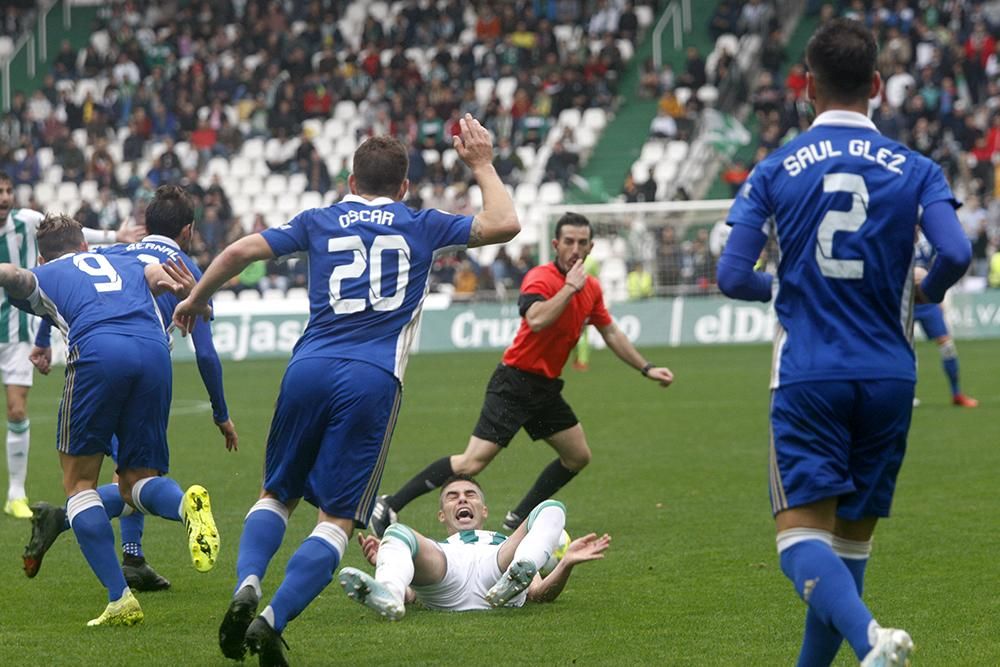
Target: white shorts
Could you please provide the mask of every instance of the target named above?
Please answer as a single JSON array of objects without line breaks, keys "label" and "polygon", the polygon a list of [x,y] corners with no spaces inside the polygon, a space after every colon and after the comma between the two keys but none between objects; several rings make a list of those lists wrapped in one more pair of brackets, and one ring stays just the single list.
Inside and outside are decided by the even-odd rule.
[{"label": "white shorts", "polygon": [[[502,573],[497,563],[497,558],[500,545],[439,543],[434,545],[446,556],[447,566],[446,574],[440,583],[427,586],[412,586],[419,602],[429,609],[448,611],[463,611],[492,609],[485,599],[486,592],[500,579]],[[524,605],[527,594],[526,590],[511,600],[506,606],[511,607],[520,607]]]},{"label": "white shorts", "polygon": [[0,344],[0,376],[4,385],[32,386],[34,368],[29,358],[32,347],[31,343],[23,342]]}]

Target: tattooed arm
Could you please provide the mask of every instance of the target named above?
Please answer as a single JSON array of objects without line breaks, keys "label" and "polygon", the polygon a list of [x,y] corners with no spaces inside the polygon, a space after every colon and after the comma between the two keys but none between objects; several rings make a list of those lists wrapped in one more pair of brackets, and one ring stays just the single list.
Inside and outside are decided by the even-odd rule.
[{"label": "tattooed arm", "polygon": [[453,139],[454,146],[460,157],[470,168],[482,192],[483,200],[483,208],[473,221],[467,246],[473,247],[509,241],[521,230],[514,205],[501,180],[492,165],[493,155],[492,141],[488,132],[477,120],[467,113],[460,121],[461,134]]},{"label": "tattooed arm", "polygon": [[25,300],[34,290],[36,285],[36,279],[33,273],[27,270],[16,267],[8,263],[2,263],[0,266],[0,285],[6,292],[9,298]]}]

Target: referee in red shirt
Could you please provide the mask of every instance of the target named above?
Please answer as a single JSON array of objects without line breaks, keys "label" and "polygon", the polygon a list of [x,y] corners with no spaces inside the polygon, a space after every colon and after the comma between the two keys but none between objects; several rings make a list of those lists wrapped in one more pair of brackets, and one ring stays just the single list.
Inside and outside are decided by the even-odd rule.
[{"label": "referee in red shirt", "polygon": [[522,427],[533,440],[544,439],[559,456],[545,468],[519,505],[505,516],[503,530],[513,531],[539,503],[551,497],[591,461],[591,453],[578,418],[560,394],[564,383],[559,377],[570,353],[588,322],[596,327],[613,353],[644,376],[667,388],[674,378],[669,368],[649,364],[614,323],[605,306],[599,281],[585,272],[582,263],[591,250],[592,232],[588,219],[578,214],[566,213],[557,223],[553,243],[556,261],[530,270],[523,280],[518,304],[522,320],[518,333],[489,381],[481,414],[464,453],[441,458],[416,475],[396,493],[378,498],[370,524],[378,537],[397,518],[396,514],[415,498],[439,487],[454,474],[476,475],[490,463]]}]

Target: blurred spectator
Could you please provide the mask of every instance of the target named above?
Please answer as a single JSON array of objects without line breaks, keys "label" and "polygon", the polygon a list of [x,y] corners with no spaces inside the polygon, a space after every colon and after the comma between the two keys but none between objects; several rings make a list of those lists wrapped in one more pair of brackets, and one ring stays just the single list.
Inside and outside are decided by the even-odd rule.
[{"label": "blurred spectator", "polygon": [[634,301],[654,297],[653,276],[647,271],[642,262],[631,262],[629,268],[626,278],[626,287],[628,299]]},{"label": "blurred spectator", "polygon": [[564,187],[568,186],[570,178],[575,175],[579,162],[579,156],[566,150],[563,142],[557,141],[552,148],[552,152],[545,166],[545,180],[560,182]]}]

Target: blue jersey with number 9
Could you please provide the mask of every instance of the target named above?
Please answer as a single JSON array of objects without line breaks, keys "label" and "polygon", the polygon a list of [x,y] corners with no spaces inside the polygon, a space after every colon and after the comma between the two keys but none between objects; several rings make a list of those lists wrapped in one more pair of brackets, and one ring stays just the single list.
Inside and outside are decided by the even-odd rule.
[{"label": "blue jersey with number 9", "polygon": [[868,118],[853,112],[831,111],[820,115],[810,129],[759,163],[737,196],[727,221],[731,225],[748,225],[767,233],[767,224],[773,224],[780,251],[775,308],[779,324],[775,340],[771,387],[802,381],[885,379],[915,380],[915,363],[909,336],[912,329],[913,249],[921,210],[938,201],[957,204],[940,168],[926,157],[882,136]]},{"label": "blue jersey with number 9", "polygon": [[103,332],[156,341],[166,347],[167,341],[165,330],[144,273],[145,265],[134,257],[123,255],[107,255],[86,252],[67,255],[31,269],[37,280],[36,290],[25,300],[13,302],[19,307],[49,318],[67,336],[67,346],[72,347],[89,336]]},{"label": "blue jersey with number 9", "polygon": [[264,231],[262,235],[277,256],[303,251],[308,252],[310,313],[308,325],[293,351],[293,360],[309,357],[341,358],[368,362],[386,370],[402,381],[409,348],[414,336],[435,251],[447,247],[463,247],[468,243],[472,217],[447,214],[434,209],[415,211],[388,198],[369,200],[350,194],[334,206],[302,212],[285,225]]}]

